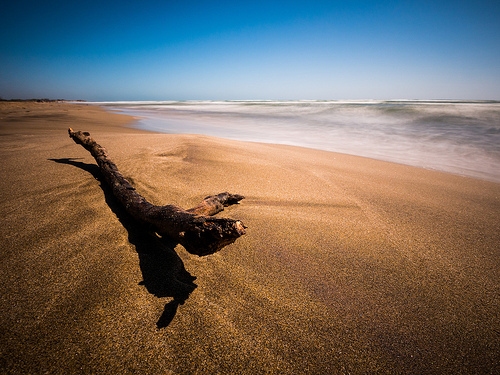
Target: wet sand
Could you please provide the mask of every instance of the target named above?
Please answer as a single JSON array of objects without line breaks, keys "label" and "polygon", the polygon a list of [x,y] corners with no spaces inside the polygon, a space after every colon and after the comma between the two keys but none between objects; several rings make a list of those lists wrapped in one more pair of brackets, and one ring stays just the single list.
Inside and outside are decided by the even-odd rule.
[{"label": "wet sand", "polygon": [[[500,369],[500,184],[363,158],[296,147],[231,141],[205,136],[148,133],[130,128],[132,118],[107,112],[98,107],[63,103],[0,103],[0,210],[3,219],[0,228],[0,372],[9,374],[44,373],[253,374],[422,373],[498,373]],[[243,220],[248,227],[247,234],[217,254],[200,258],[187,253],[180,245],[151,242],[117,204],[104,185],[91,155],[67,136],[67,127],[88,131],[108,152],[121,171],[151,203],[193,207],[207,195],[228,191],[247,198],[217,215]],[[187,274],[197,277],[195,289]]]}]

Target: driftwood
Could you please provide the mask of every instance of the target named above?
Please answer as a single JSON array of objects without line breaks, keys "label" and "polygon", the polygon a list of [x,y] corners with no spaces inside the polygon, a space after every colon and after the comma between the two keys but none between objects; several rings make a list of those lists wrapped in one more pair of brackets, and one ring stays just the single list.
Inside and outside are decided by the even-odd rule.
[{"label": "driftwood", "polygon": [[82,145],[95,159],[106,181],[111,188],[114,195],[132,217],[141,222],[150,225],[155,232],[162,236],[167,236],[179,242],[190,253],[201,256],[215,253],[225,246],[232,243],[245,233],[245,227],[241,221],[225,218],[215,218],[211,216],[221,211],[227,206],[237,203],[245,197],[240,195],[225,193],[207,197],[196,207],[186,210],[174,205],[157,206],[150,203],[136,191],[134,187],[130,184],[118,170],[117,166],[110,159],[105,148],[96,143],[88,132],[74,131],[69,127],[69,136],[78,144]]}]

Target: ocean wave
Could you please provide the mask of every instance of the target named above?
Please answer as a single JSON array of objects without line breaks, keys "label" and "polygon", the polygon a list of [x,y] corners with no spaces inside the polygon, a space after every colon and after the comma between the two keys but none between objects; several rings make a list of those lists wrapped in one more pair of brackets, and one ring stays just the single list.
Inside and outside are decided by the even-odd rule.
[{"label": "ocean wave", "polygon": [[282,101],[252,100],[248,101],[189,101],[107,102],[98,104],[141,117],[136,126],[146,129],[171,133],[186,133],[203,134],[240,140],[295,145],[368,157],[477,177],[500,182],[500,172],[497,166],[500,162],[500,101],[412,100],[319,100]]}]

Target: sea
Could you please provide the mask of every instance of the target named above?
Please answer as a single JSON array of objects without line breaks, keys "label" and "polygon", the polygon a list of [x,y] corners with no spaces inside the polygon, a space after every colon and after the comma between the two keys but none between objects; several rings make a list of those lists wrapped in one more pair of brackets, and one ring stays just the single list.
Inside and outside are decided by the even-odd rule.
[{"label": "sea", "polygon": [[134,127],[142,129],[166,133],[199,134],[237,140],[299,146],[360,156],[462,175],[496,182],[500,182],[500,101],[418,100],[318,100],[283,101],[254,100],[234,101],[179,101],[95,102],[108,109],[137,117]]}]

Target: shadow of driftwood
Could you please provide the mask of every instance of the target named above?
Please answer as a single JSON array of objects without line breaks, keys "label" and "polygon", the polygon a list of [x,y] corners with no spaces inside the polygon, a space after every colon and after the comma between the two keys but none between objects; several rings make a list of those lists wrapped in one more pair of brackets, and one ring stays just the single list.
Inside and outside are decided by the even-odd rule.
[{"label": "shadow of driftwood", "polygon": [[178,306],[184,303],[196,286],[193,282],[196,278],[186,270],[182,261],[174,249],[177,244],[169,239],[160,237],[148,227],[131,217],[113,195],[111,190],[106,183],[97,165],[84,163],[72,158],[64,158],[62,159],[48,159],[54,162],[75,166],[89,173],[99,182],[107,204],[115,214],[128,233],[129,240],[135,247],[139,257],[139,263],[143,278],[139,284],[144,286],[148,292],[158,297],[170,297],[174,299],[167,303],[162,314],[157,323],[158,329],[168,326],[175,316]]}]

